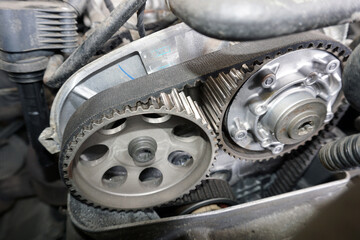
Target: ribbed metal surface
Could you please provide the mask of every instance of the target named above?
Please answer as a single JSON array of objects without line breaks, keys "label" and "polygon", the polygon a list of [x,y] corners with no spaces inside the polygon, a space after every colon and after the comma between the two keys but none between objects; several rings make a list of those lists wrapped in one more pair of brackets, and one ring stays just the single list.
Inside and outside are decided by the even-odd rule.
[{"label": "ribbed metal surface", "polygon": [[333,171],[340,170],[344,170],[360,166],[360,133],[355,135],[349,136],[341,139],[337,141],[326,144],[320,151],[319,154],[320,160],[324,166],[328,169]]},{"label": "ribbed metal surface", "polygon": [[45,10],[39,9],[36,13],[36,20],[38,35],[37,33],[39,43],[41,48],[62,49],[74,49],[77,45],[77,22],[76,20],[77,16],[74,10],[67,8],[57,9]]}]

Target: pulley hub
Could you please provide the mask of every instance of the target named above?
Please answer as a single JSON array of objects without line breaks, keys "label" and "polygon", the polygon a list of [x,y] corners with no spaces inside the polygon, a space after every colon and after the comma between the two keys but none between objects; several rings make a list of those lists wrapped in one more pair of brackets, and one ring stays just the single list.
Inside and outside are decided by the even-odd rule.
[{"label": "pulley hub", "polygon": [[330,121],[334,115],[332,107],[341,89],[341,74],[340,61],[333,55],[324,51],[312,49],[306,49],[288,53],[267,63],[247,80],[239,90],[229,108],[227,113],[226,128],[232,140],[237,145],[247,150],[254,151],[270,151],[275,155],[281,153],[286,145],[298,144],[306,140],[318,132],[324,124]]}]

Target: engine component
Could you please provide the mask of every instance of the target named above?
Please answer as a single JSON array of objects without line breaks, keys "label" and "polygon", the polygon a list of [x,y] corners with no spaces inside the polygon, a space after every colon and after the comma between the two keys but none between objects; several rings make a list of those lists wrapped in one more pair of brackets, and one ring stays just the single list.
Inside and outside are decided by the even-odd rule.
[{"label": "engine component", "polygon": [[[122,47],[90,63],[80,71],[68,79],[60,89],[54,100],[51,110],[50,121],[50,128],[46,129],[40,138],[41,143],[52,153],[59,152],[62,139],[65,128],[72,114],[88,99],[100,92],[115,86],[118,84],[138,78],[170,67],[229,46],[229,42],[214,40],[199,34],[184,24],[178,24],[133,42]],[[192,42],[191,46],[187,43]]]},{"label": "engine component", "polygon": [[208,199],[197,203],[190,204],[181,208],[181,209],[178,214],[180,215],[193,214],[208,212],[217,210],[231,206],[237,205],[237,202],[231,199],[225,198],[216,198],[212,199]]},{"label": "engine component", "polygon": [[[178,215],[180,211],[191,210],[196,209],[202,206],[210,204],[218,204],[222,207],[231,206],[236,204],[232,193],[227,182],[219,179],[210,179],[205,180],[192,191],[182,198],[164,205],[154,210],[136,211],[111,211],[104,209],[100,209],[81,202],[69,194],[68,201],[68,208],[69,214],[73,221],[98,231],[105,231],[110,228],[114,229],[125,224],[134,223],[157,219],[171,216]],[[102,218],[102,221],[97,220]]]},{"label": "engine component", "polygon": [[[344,0],[340,2],[335,0],[331,1],[307,0],[308,1],[290,0],[259,0],[255,1],[247,0],[222,0],[215,1],[199,0],[195,2],[191,0],[167,0],[168,7],[181,19],[187,24],[204,35],[220,39],[233,40],[241,41],[262,39],[295,33],[343,23],[350,22],[355,20],[359,21],[360,1]],[[278,15],[281,11],[281,16]]]},{"label": "engine component", "polygon": [[350,181],[349,174],[341,174],[341,177],[332,182],[277,196],[270,199],[263,199],[249,203],[235,206],[221,211],[216,211],[202,214],[198,214],[165,218],[155,221],[143,221],[120,225],[116,222],[107,227],[102,226],[103,221],[94,221],[86,222],[81,217],[85,214],[92,214],[93,211],[87,211],[86,206],[80,208],[82,212],[78,216],[73,214],[77,209],[75,204],[70,206],[70,216],[72,221],[75,226],[83,231],[89,236],[98,239],[127,239],[131,240],[135,238],[148,239],[172,239],[176,238],[191,239],[199,239],[203,238],[214,239],[246,239],[250,236],[256,239],[290,239],[306,224],[307,220],[318,213],[318,209],[325,204],[335,199],[347,189],[347,185]]},{"label": "engine component", "polygon": [[349,102],[353,108],[354,108],[358,111],[360,111],[360,99],[359,95],[360,83],[359,79],[360,77],[360,45],[358,45],[355,49],[351,55],[347,64],[344,70],[343,79],[343,90],[346,98]]},{"label": "engine component", "polygon": [[[330,140],[338,136],[333,133],[334,126],[336,126],[345,113],[349,106],[347,103],[343,103],[339,108],[331,121],[319,135],[312,138],[312,140],[308,142],[303,146],[301,146],[298,150],[283,157],[284,163],[274,174],[274,178],[271,184],[267,186],[264,196],[272,196],[280,194],[291,191],[299,181],[317,155],[322,146]],[[343,101],[345,102],[345,98]]]},{"label": "engine component", "polygon": [[321,163],[328,169],[333,171],[338,170],[343,170],[352,168],[360,166],[360,134],[356,134],[351,136],[345,137],[337,141],[333,142],[327,144],[320,150],[319,155]]},{"label": "engine component", "polygon": [[[71,52],[77,45],[77,31],[76,22],[77,15],[75,9],[69,4],[59,1],[0,1],[0,28],[1,35],[0,50],[9,53],[16,53],[33,51],[38,50],[44,50],[44,51],[57,49],[63,52]],[[5,62],[1,61],[0,66],[5,65],[10,72],[11,62],[20,56],[14,56],[13,58],[3,59]]]},{"label": "engine component", "polygon": [[103,118],[93,122],[82,130],[80,134],[64,146],[63,155],[67,156],[62,161],[65,181],[75,195],[94,205],[112,209],[136,209],[153,207],[175,199],[193,189],[207,174],[212,163],[216,149],[215,138],[196,102],[192,101],[190,97],[185,97],[184,93],[173,90],[171,94],[162,93],[161,97],[146,104],[140,104],[110,110]]},{"label": "engine component", "polygon": [[237,93],[227,111],[225,126],[232,140],[243,149],[250,150],[246,152],[270,150],[274,156],[281,153],[286,145],[292,145],[300,143],[317,133],[321,127],[332,119],[335,111],[332,107],[341,89],[341,75],[340,62],[331,54],[323,51],[307,49],[288,53],[264,65],[257,73],[250,77]]},{"label": "engine component", "polygon": [[139,8],[145,4],[146,0],[122,0],[120,4],[114,9],[109,17],[101,23],[91,35],[74,51],[70,57],[66,60],[50,78],[45,81],[45,84],[53,88],[60,88],[63,83],[74,73],[83,66],[87,64],[88,60],[99,50],[100,50],[102,46]]},{"label": "engine component", "polygon": [[[46,169],[56,166],[55,162],[51,160],[51,156],[43,147],[38,140],[39,134],[49,125],[49,112],[46,104],[42,82],[43,78],[43,73],[47,65],[48,59],[47,57],[53,55],[55,51],[61,51],[64,53],[69,53],[76,47],[77,43],[76,21],[77,15],[75,9],[70,5],[63,2],[57,1],[46,2],[42,1],[1,1],[0,4],[0,69],[6,71],[9,77],[12,81],[17,83],[17,85],[30,142],[35,149],[42,166]],[[49,181],[57,177],[56,171],[48,174]]]},{"label": "engine component", "polygon": [[[302,46],[295,51],[276,56],[274,60],[267,59],[256,66],[243,65],[240,70],[233,70],[228,74],[221,73],[215,78],[211,78],[203,86],[203,100],[206,104],[206,112],[219,130],[219,139],[224,151],[235,157],[243,159],[256,160],[270,159],[291,151],[318,133],[321,128],[333,118],[334,114],[341,103],[342,94],[339,94],[341,89],[341,63],[338,57],[344,54],[346,47],[336,49],[337,58],[332,52],[326,52],[321,43],[314,48],[314,44],[309,44],[305,50]],[[250,71],[249,77],[243,77]]]},{"label": "engine component", "polygon": [[220,179],[213,178],[209,178],[202,181],[200,185],[197,186],[195,190],[190,191],[190,193],[185,195],[181,198],[179,198],[174,201],[165,204],[160,207],[157,211],[164,209],[166,211],[170,208],[178,207],[182,208],[183,206],[188,207],[191,205],[199,203],[204,203],[204,201],[211,199],[215,202],[226,202],[230,205],[235,205],[236,203],[234,196],[227,181]]},{"label": "engine component", "polygon": [[[325,50],[340,55],[340,60],[346,59],[349,53],[348,49],[340,44],[315,33],[307,33],[274,39],[234,45],[228,48],[202,56],[198,58],[131,81],[125,82],[102,92],[88,100],[78,108],[69,121],[64,133],[60,162],[63,178],[72,191],[73,195],[90,203],[94,203],[94,198],[98,206],[109,207],[109,198],[99,198],[92,188],[78,190],[80,184],[74,185],[76,179],[85,183],[89,182],[93,177],[80,176],[73,169],[80,165],[77,157],[81,155],[79,150],[88,139],[92,139],[90,133],[95,132],[109,123],[107,119],[115,114],[117,119],[112,119],[114,121],[127,116],[118,114],[128,114],[123,112],[126,105],[135,107],[138,102],[147,102],[149,98],[158,98],[160,93],[164,94],[175,88],[181,90],[186,86],[191,87],[193,91],[199,90],[198,85],[200,81],[211,82],[217,75],[224,76],[228,71],[237,73],[238,78],[234,80],[238,84],[252,76],[253,72],[241,73],[242,67],[246,63],[253,67],[258,63],[263,62],[265,58],[273,58],[278,55],[287,53],[289,49],[294,49],[318,46],[325,46]],[[196,185],[202,178],[194,177],[184,178],[181,182],[182,189],[178,191],[166,199],[162,198],[153,199],[144,203],[144,197],[139,197],[131,202],[120,202],[112,199],[110,207],[130,209],[135,208],[144,208],[163,203],[179,196]],[[178,101],[174,96],[169,102],[162,96],[159,103],[157,99],[149,104],[160,104],[159,107],[164,104],[172,103],[178,109]],[[139,139],[145,142],[150,149],[147,154],[151,155],[155,148],[154,142],[150,139]],[[207,121],[215,128],[217,127],[214,120],[209,112],[210,108],[204,108],[208,117]],[[204,164],[196,168],[205,175]],[[209,106],[210,102],[203,98],[205,106]],[[228,89],[234,96],[237,89]],[[202,112],[198,110],[199,117],[203,118]],[[137,142],[130,149],[137,149]],[[212,162],[206,157],[206,165]],[[127,150],[131,139],[125,144]],[[229,94],[227,99],[231,101],[231,94]],[[144,107],[138,104],[140,111]],[[214,146],[206,151],[213,151]],[[102,177],[104,172],[96,175]],[[185,92],[191,92],[187,87]],[[262,53],[258,50],[261,45]],[[104,190],[99,188],[95,192]],[[207,141],[213,139],[209,136]],[[130,112],[129,115],[136,113]],[[226,107],[221,109],[226,110]]]}]

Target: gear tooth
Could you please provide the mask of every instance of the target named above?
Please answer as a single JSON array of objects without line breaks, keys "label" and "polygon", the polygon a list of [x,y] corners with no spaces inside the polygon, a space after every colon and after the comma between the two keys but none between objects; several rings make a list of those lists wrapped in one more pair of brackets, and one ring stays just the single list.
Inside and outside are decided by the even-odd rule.
[{"label": "gear tooth", "polygon": [[232,88],[228,82],[227,74],[221,73],[220,73],[217,79],[219,93],[221,93],[222,97],[222,99],[228,99],[226,98],[230,97]]},{"label": "gear tooth", "polygon": [[[293,51],[299,49],[304,48],[304,44],[299,44],[294,47],[290,47],[287,49],[272,53],[256,60],[250,64],[248,63],[243,64],[238,68],[232,68],[228,73],[220,72],[216,78],[209,76],[201,88],[202,109],[208,121],[218,135],[218,145],[222,146],[223,150],[231,156],[237,158],[241,157],[241,154],[228,145],[222,134],[223,123],[222,122],[227,108],[235,94],[246,80],[255,72],[265,64],[273,59],[286,53],[289,51]],[[316,46],[312,43],[306,46],[308,48],[321,47],[328,45],[324,43]],[[253,160],[259,161],[260,160],[269,160],[273,158],[273,156],[265,157],[264,159],[260,159],[255,156]],[[335,51],[339,57],[345,53],[341,53],[342,49],[340,47]],[[332,48],[327,47],[323,48],[328,52],[333,53]],[[285,151],[275,157],[281,157],[288,152]],[[296,146],[297,147],[302,146],[306,141]],[[291,152],[292,148],[288,151]]]},{"label": "gear tooth", "polygon": [[211,111],[215,113],[213,114],[220,115],[222,111],[221,108],[222,107],[218,102],[217,103],[215,98],[214,100],[214,96],[213,94],[207,85],[205,85],[202,92],[203,97],[203,101],[208,109],[208,111]]},{"label": "gear tooth", "polygon": [[161,105],[164,105],[166,109],[170,110],[174,108],[174,105],[169,95],[165,93],[161,93],[160,96],[161,100],[161,104],[159,104],[159,105],[163,104]]},{"label": "gear tooth", "polygon": [[161,107],[160,106],[158,99],[159,101],[159,99],[152,96],[150,98],[151,105],[155,108],[157,109]]},{"label": "gear tooth", "polygon": [[184,92],[180,92],[179,95],[182,105],[188,115],[189,115],[193,114],[191,107],[188,101],[187,100],[186,96],[185,96]]},{"label": "gear tooth", "polygon": [[209,77],[206,83],[208,87],[210,93],[213,98],[214,102],[219,106],[224,106],[226,102],[226,95],[222,92],[219,84],[218,85],[219,79],[220,78],[216,78],[216,81],[213,77]]},{"label": "gear tooth", "polygon": [[197,107],[196,106],[194,101],[193,101],[188,95],[187,100],[191,108],[192,112],[193,112],[196,119],[200,119],[202,118],[200,112],[199,112]]},{"label": "gear tooth", "polygon": [[[217,133],[221,132],[221,120],[231,99],[238,89],[251,74],[254,71],[260,67],[262,61],[254,62],[253,65],[247,64],[243,64],[239,69],[233,68],[226,74],[220,72],[216,78],[209,78],[201,88],[201,99],[203,103],[200,107],[193,101],[186,97],[185,93],[181,98],[177,89],[173,89],[170,94],[160,94],[160,98],[149,98],[149,101],[145,103],[138,103],[133,106],[127,106],[122,109],[114,109],[112,113],[118,117],[124,114],[132,114],[138,110],[151,109],[146,107],[151,105],[152,109],[158,109],[176,112],[178,115],[186,113],[188,118],[199,124],[206,132],[212,141],[212,153],[214,156],[217,152],[218,146],[222,146],[225,153],[234,158],[239,158],[231,148],[228,149],[224,140],[221,136],[218,136],[218,145],[216,140],[215,135],[210,126],[210,124]],[[73,149],[69,144],[62,149],[64,153],[60,159],[63,165],[62,174],[65,184],[69,187],[70,191],[74,191],[78,199],[84,199],[72,185],[72,181],[69,178],[68,167],[71,162],[70,156],[74,154]],[[84,126],[76,141],[73,141],[73,143],[81,142],[90,132],[94,130],[94,126],[97,122],[93,122]],[[99,120],[98,124],[102,124],[104,119],[110,116],[104,114]],[[264,59],[270,60],[277,56],[274,54],[270,56],[264,56]],[[203,177],[208,177],[210,166],[214,166],[212,162]],[[94,204],[95,207],[103,207],[86,200],[82,200],[89,204]],[[195,86],[202,80],[198,79],[190,86]],[[188,192],[197,187],[200,182],[191,187]],[[185,104],[189,108],[186,112]],[[321,46],[328,49],[325,44]],[[262,161],[268,159],[259,159]],[[305,167],[302,163],[299,165]],[[269,189],[268,192],[274,192]],[[285,155],[283,152],[280,156]],[[243,160],[249,161],[247,158]],[[285,175],[289,178],[289,174]],[[283,52],[278,53],[283,55]],[[284,179],[281,183],[284,184]]]},{"label": "gear tooth", "polygon": [[[211,157],[209,160],[209,164],[201,179],[193,183],[193,185],[189,187],[188,191],[182,194],[186,194],[197,187],[201,182],[201,180],[208,177],[217,151],[217,141],[216,136],[213,130],[209,125],[202,110],[197,103],[192,100],[190,96],[186,96],[184,92],[180,92],[175,89],[173,89],[170,94],[162,93],[157,97],[150,97],[147,103],[138,102],[133,105],[135,106],[125,106],[123,111],[119,112],[115,110],[113,116],[109,119],[104,120],[103,116],[87,125],[84,125],[77,135],[72,140],[64,150],[67,154],[68,158],[64,157],[61,158],[63,170],[62,174],[65,184],[68,186],[69,190],[73,196],[89,205],[106,210],[114,210],[112,209],[98,204],[88,199],[84,199],[71,178],[69,178],[68,167],[75,156],[74,149],[76,149],[91,135],[94,130],[98,130],[104,125],[109,124],[109,122],[114,121],[114,115],[117,120],[139,112],[144,113],[160,112],[166,114],[175,114],[191,121],[201,127],[208,137],[208,140],[211,145]],[[98,124],[100,125],[95,128],[93,126]],[[132,210],[124,210],[128,212]],[[105,116],[109,117],[110,115]]]},{"label": "gear tooth", "polygon": [[171,99],[173,103],[175,108],[176,108],[178,112],[180,112],[184,110],[184,106],[182,104],[179,94],[176,89],[172,89],[171,94],[169,96]]}]

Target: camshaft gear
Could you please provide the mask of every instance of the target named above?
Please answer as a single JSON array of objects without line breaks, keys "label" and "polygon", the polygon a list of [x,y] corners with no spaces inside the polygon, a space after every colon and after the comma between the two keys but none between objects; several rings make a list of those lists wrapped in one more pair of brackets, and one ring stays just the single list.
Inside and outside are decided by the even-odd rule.
[{"label": "camshaft gear", "polygon": [[220,72],[217,77],[209,77],[202,88],[202,96],[204,111],[218,134],[219,143],[224,151],[237,158],[252,160],[266,160],[277,157],[296,149],[319,132],[333,117],[342,100],[343,96],[341,92],[341,61],[348,57],[343,55],[347,50],[346,46],[340,47],[324,46],[321,42],[316,46],[312,43],[305,45],[299,45],[295,49],[289,48],[284,52],[279,51],[275,57],[265,56],[263,60],[249,64],[244,64],[239,68],[233,68],[228,73]]},{"label": "camshaft gear", "polygon": [[[325,81],[326,70],[332,71],[332,64],[327,64],[336,58],[336,75],[341,63],[346,60],[350,53],[349,49],[321,34],[310,32],[266,40],[236,44],[230,47],[131,81],[126,82],[101,92],[88,100],[78,108],[69,121],[63,134],[62,149],[59,163],[63,179],[73,195],[87,203],[104,208],[115,209],[142,209],[160,205],[180,197],[196,186],[207,175],[216,151],[216,136],[223,149],[233,156],[247,159],[258,160],[279,156],[299,146],[318,132],[317,116],[307,121],[302,118],[298,119],[296,114],[297,110],[306,110],[307,104],[314,104],[321,112],[321,117],[329,112],[328,101],[317,96],[316,89],[320,88],[321,92],[330,95],[334,93],[339,96],[331,104],[331,113],[335,112],[341,98],[336,83],[334,89],[327,91],[321,81]],[[283,122],[284,111],[272,102],[272,106],[279,114],[281,123],[285,126],[295,125],[299,131],[294,133],[306,137],[295,144],[289,144],[290,148],[285,147],[277,154],[270,150],[271,145],[264,145],[265,151],[256,151],[247,149],[247,153],[230,137],[241,138],[244,132],[240,123],[238,131],[232,136],[225,125],[228,108],[243,85],[264,66],[272,60],[289,52],[302,49],[320,49],[327,56],[315,65],[323,70],[317,74],[319,87],[311,86],[314,79],[309,78],[309,87],[303,96],[305,100],[311,100],[311,94],[317,100],[306,103],[298,101],[291,114],[292,118]],[[273,89],[271,80],[272,72],[265,72],[264,78],[270,76],[269,80],[254,86],[262,91]],[[185,91],[198,99],[200,93],[200,102],[199,106],[183,93],[178,91]],[[307,84],[305,78],[295,89],[303,88],[302,84]],[[117,163],[101,168],[106,162]],[[183,169],[182,174],[173,169]],[[340,78],[335,76],[333,84]],[[195,142],[205,142],[203,146]],[[276,73],[276,67],[270,69]],[[165,146],[177,146],[173,148]]]},{"label": "camshaft gear", "polygon": [[180,197],[196,187],[206,176],[212,164],[216,150],[216,138],[198,105],[188,96],[173,89],[170,94],[161,93],[159,97],[151,97],[147,103],[138,103],[133,106],[124,106],[123,110],[114,109],[88,125],[64,147],[63,176],[72,193],[80,199],[90,204],[104,208],[115,209],[142,209],[157,206]]}]

